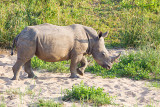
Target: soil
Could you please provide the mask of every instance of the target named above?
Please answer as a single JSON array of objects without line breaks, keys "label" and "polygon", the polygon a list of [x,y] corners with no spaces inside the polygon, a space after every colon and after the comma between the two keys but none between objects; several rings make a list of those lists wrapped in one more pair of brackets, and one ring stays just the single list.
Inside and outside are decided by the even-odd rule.
[{"label": "soil", "polygon": [[[38,79],[33,79],[27,78],[27,74],[25,73],[23,69],[21,69],[20,74],[20,80],[10,80],[13,76],[12,67],[14,64],[16,60],[16,55],[10,56],[10,51],[2,50],[0,52],[0,103],[4,103],[9,107],[15,107],[20,106],[18,107],[34,106],[36,102],[40,99],[54,99],[55,102],[59,102],[64,104],[65,107],[70,107],[74,105],[77,107],[84,106],[93,106],[92,104],[88,104],[86,103],[82,105],[80,102],[62,101],[63,94],[63,90],[66,89],[71,89],[73,84],[79,84],[82,80],[86,85],[90,86],[94,86],[104,88],[104,92],[109,93],[109,95],[114,96],[114,103],[119,105],[116,106],[119,107],[123,106],[128,107],[135,107],[133,106],[143,107],[149,105],[157,107],[160,107],[160,88],[150,87],[150,82],[143,80],[138,81],[126,78],[116,78],[112,79],[108,78],[103,79],[102,77],[92,74],[85,72],[85,75],[78,78],[73,79],[69,78],[70,74],[71,73],[53,73],[41,71],[42,70],[38,71],[34,70],[35,73],[38,77]],[[120,52],[122,52],[122,56],[126,54],[126,50],[122,49],[117,49],[115,50],[108,50],[116,54]],[[109,107],[113,107],[117,105],[115,105],[103,105]]]}]

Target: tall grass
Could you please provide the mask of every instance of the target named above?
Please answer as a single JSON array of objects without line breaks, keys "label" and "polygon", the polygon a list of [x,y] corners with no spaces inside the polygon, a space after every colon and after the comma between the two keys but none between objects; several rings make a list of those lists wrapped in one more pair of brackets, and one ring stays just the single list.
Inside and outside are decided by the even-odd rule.
[{"label": "tall grass", "polygon": [[78,23],[76,24],[81,24],[92,27],[98,31],[102,31],[104,32],[108,30],[110,31],[110,35],[106,40],[106,44],[111,46],[118,45],[126,47],[130,46],[135,47],[148,44],[152,45],[154,47],[158,47],[160,40],[159,41],[160,16],[159,12],[160,12],[160,0],[102,0],[98,1],[94,0],[84,0],[80,2],[77,0],[19,0],[1,0],[0,3],[0,47],[9,48],[11,44],[14,37],[19,33],[27,26],[40,24],[45,23],[49,23],[57,25],[68,25]]}]

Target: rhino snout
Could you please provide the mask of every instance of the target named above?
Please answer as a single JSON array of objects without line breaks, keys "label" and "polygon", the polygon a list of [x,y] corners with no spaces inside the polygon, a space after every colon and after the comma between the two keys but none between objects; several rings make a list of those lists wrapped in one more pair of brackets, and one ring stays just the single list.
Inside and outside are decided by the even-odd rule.
[{"label": "rhino snout", "polygon": [[107,64],[103,64],[105,65],[102,65],[102,67],[107,69],[108,70],[112,68],[112,65]]}]

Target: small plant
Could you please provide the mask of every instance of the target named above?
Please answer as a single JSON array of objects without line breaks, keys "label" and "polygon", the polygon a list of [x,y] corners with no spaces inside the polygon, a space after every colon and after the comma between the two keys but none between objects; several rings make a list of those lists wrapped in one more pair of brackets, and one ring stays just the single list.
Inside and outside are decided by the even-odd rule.
[{"label": "small plant", "polygon": [[65,94],[62,100],[64,101],[68,101],[73,99],[76,100],[80,100],[82,102],[94,103],[96,105],[113,104],[112,100],[113,98],[107,94],[103,92],[103,88],[99,88],[98,86],[97,90],[93,85],[93,87],[89,87],[85,85],[84,84],[82,80],[81,83],[78,85],[73,85],[72,89],[71,90],[67,89],[66,89],[64,93],[65,93]]},{"label": "small plant", "polygon": [[153,87],[160,88],[160,82],[158,81],[153,81],[155,82],[151,82],[151,86]]},{"label": "small plant", "polygon": [[26,89],[25,94],[26,95],[31,95],[36,94],[30,89]]},{"label": "small plant", "polygon": [[63,107],[63,104],[53,102],[55,101],[53,100],[46,100],[40,99],[38,103],[37,104],[38,107]]},{"label": "small plant", "polygon": [[6,90],[6,93],[10,95],[12,94],[16,95],[20,95],[23,94],[20,89],[20,88],[16,89],[10,89]]},{"label": "small plant", "polygon": [[7,107],[6,104],[2,103],[0,103],[0,107]]}]

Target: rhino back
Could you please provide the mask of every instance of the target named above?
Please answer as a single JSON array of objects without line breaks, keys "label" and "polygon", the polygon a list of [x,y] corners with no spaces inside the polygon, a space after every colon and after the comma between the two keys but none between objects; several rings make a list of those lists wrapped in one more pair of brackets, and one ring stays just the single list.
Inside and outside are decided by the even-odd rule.
[{"label": "rhino back", "polygon": [[30,51],[35,51],[35,55],[39,57],[41,59],[50,62],[54,62],[58,61],[67,60],[71,58],[73,54],[81,54],[85,53],[88,47],[88,40],[86,36],[86,33],[83,27],[83,25],[76,25],[78,24],[67,26],[58,26],[50,24],[40,24],[42,25],[30,26],[25,28],[21,33],[19,43],[23,48],[24,46],[29,48],[32,47],[36,47],[36,49]]},{"label": "rhino back", "polygon": [[73,49],[74,43],[74,35],[72,29],[68,28],[64,26],[59,26],[47,24],[42,24],[44,25],[35,26],[35,29],[36,27],[38,33],[37,34],[37,47],[36,52],[35,54],[41,59],[50,62],[54,62],[58,61],[67,60],[69,59],[71,50]]}]

